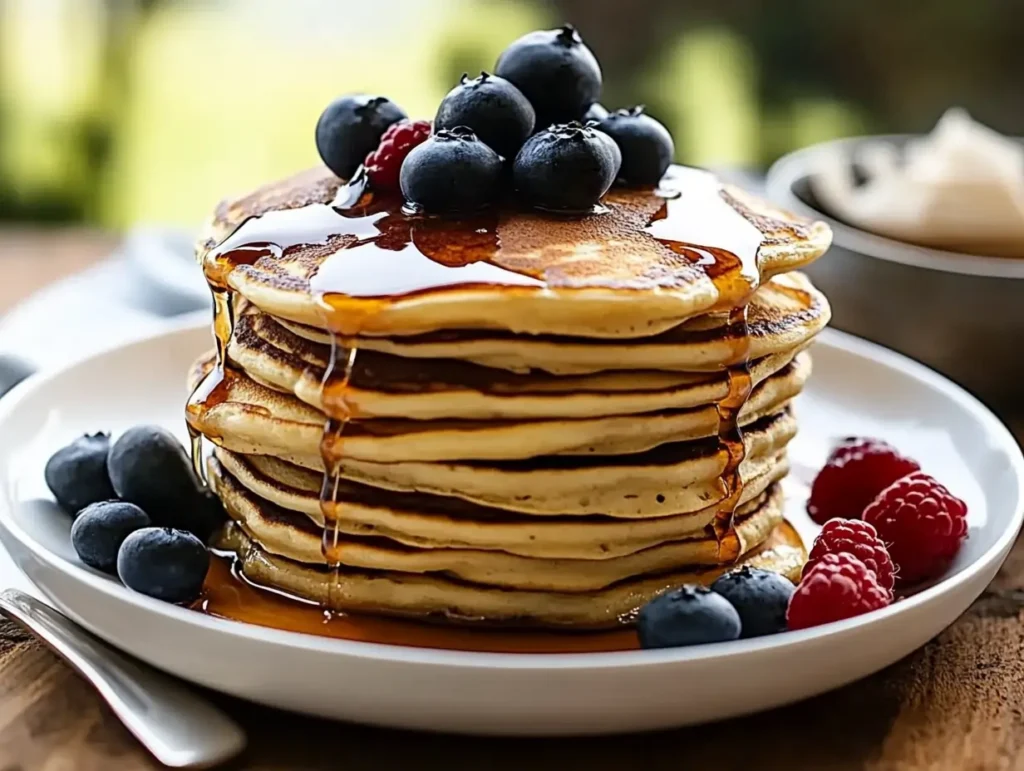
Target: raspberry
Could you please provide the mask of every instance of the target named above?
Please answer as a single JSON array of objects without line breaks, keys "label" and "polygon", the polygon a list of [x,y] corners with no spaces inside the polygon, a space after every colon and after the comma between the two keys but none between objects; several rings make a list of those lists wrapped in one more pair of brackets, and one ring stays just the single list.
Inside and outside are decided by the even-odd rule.
[{"label": "raspberry", "polygon": [[860,519],[864,509],[879,492],[898,479],[921,468],[916,462],[903,456],[894,448],[881,440],[849,437],[833,450],[825,465],[814,480],[807,506],[808,513],[815,522],[822,524],[831,518]]},{"label": "raspberry", "polygon": [[382,136],[378,147],[366,156],[364,165],[372,186],[379,190],[397,190],[399,186],[399,174],[403,162],[411,150],[429,138],[431,131],[431,122],[422,120],[409,122],[404,120],[390,125]]},{"label": "raspberry", "polygon": [[922,472],[915,472],[897,481],[882,491],[864,511],[864,520],[874,525],[880,536],[889,546],[889,553],[897,570],[897,576],[901,584],[911,583],[938,576],[946,570],[959,550],[967,532],[967,505],[933,478]]},{"label": "raspberry", "polygon": [[879,584],[873,572],[857,557],[846,553],[824,554],[804,575],[790,601],[787,612],[787,622],[790,630],[803,629],[856,616],[889,605],[892,600],[891,594]]},{"label": "raspberry", "polygon": [[880,586],[891,593],[894,587],[894,566],[884,543],[879,537],[874,526],[864,521],[845,519],[834,519],[827,521],[813,543],[808,561],[804,568],[806,573],[827,554],[848,553],[860,559],[874,574]]}]

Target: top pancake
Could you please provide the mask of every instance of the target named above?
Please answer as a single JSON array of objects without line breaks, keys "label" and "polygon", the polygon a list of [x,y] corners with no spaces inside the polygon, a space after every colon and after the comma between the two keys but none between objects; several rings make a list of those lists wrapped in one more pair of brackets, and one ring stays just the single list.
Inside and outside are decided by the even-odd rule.
[{"label": "top pancake", "polygon": [[[246,264],[234,264],[225,282],[264,311],[285,320],[355,335],[399,337],[453,329],[491,329],[523,334],[556,334],[595,338],[636,338],[660,333],[691,317],[744,304],[755,284],[812,262],[827,249],[832,235],[824,223],[799,220],[733,188],[720,185],[709,172],[674,166],[662,184],[676,191],[668,196],[649,189],[612,189],[603,202],[607,212],[568,219],[501,205],[495,212],[461,221],[403,217],[391,203],[374,202],[358,216],[342,216],[330,207],[341,182],[326,169],[315,169],[220,204],[200,243],[199,254],[209,277],[223,268],[223,254],[247,250]],[[712,280],[704,264],[717,249],[734,255],[745,280]]]}]

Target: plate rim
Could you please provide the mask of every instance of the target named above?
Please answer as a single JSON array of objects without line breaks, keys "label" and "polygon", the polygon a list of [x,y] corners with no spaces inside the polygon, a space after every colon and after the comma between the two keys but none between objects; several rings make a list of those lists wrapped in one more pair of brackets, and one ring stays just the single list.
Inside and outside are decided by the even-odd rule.
[{"label": "plate rim", "polygon": [[[770,636],[687,647],[646,650],[582,653],[505,653],[447,650],[331,638],[217,618],[135,593],[106,577],[63,559],[27,534],[13,515],[13,501],[6,495],[0,496],[0,527],[23,548],[55,570],[114,601],[126,602],[138,612],[157,615],[210,632],[250,642],[349,658],[464,669],[583,670],[690,663],[723,657],[773,652],[783,647],[796,649],[901,615],[941,600],[942,596],[969,582],[1011,547],[1024,521],[1024,494],[1019,495],[1007,525],[988,549],[958,573],[904,600],[872,613],[819,627]],[[1024,452],[1006,425],[981,401],[951,380],[909,357],[847,333],[826,328],[814,344],[873,361],[908,375],[954,400],[978,421],[995,443],[1010,458],[1011,470],[1024,486]],[[208,330],[208,324],[190,320],[126,344],[114,345],[62,367],[31,376],[0,400],[1,426],[33,392],[99,359],[142,346],[152,346],[163,339]],[[0,471],[6,484],[6,471]]]}]

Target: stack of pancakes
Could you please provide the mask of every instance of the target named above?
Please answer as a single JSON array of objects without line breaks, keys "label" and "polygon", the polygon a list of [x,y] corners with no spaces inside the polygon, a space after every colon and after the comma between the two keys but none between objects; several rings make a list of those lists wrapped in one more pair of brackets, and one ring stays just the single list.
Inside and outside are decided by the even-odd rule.
[{"label": "stack of pancakes", "polygon": [[[667,216],[663,192],[613,189],[601,214],[570,220],[509,209],[471,232],[496,236],[486,259],[458,257],[466,242],[442,229],[390,242],[395,210],[323,226],[340,183],[325,170],[312,171],[220,205],[198,252],[208,278],[233,300],[233,319],[221,362],[210,353],[194,367],[188,421],[214,445],[207,476],[232,518],[216,545],[237,554],[240,571],[252,582],[341,610],[545,627],[600,628],[620,623],[655,594],[681,583],[707,583],[737,561],[797,576],[806,554],[784,517],[779,483],[788,471],[786,448],[798,428],[791,404],[811,374],[808,346],[830,318],[826,299],[795,269],[821,256],[830,241],[827,226],[797,220],[693,170],[673,169],[683,182],[679,201],[711,192],[725,226],[755,237],[757,291],[743,294],[700,262],[724,244],[706,243],[706,252],[680,250],[652,235],[651,223]],[[720,406],[746,361],[753,389],[738,414],[744,453],[727,542],[712,528],[727,496],[729,454],[720,439]]]}]

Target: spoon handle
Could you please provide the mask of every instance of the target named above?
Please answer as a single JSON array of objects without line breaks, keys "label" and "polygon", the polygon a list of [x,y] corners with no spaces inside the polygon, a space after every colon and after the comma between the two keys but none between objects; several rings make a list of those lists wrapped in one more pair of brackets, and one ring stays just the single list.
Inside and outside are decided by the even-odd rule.
[{"label": "spoon handle", "polygon": [[164,765],[175,768],[207,768],[230,759],[244,749],[246,738],[241,728],[224,713],[178,681],[122,653],[96,638],[57,610],[25,593],[14,589],[0,591],[0,612],[24,627],[59,655],[94,687],[132,734]]}]

